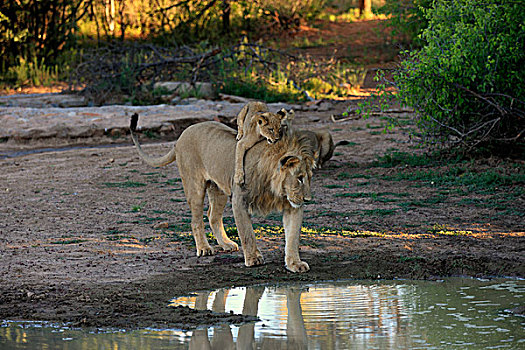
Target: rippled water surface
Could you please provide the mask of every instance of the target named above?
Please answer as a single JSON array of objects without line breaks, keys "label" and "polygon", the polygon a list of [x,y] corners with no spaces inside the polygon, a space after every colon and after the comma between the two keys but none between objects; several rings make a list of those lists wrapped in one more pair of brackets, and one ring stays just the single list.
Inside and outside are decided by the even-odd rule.
[{"label": "rippled water surface", "polygon": [[176,330],[141,330],[137,331],[77,330],[40,323],[19,323],[5,322],[0,329],[0,349],[48,348],[53,349],[174,349],[179,348],[204,349],[406,349],[525,349],[525,318],[510,311],[524,305],[525,280],[499,280],[483,281],[468,279],[451,279],[443,282],[419,281],[354,281],[300,285],[285,285],[224,289],[208,292],[202,292],[172,300],[170,305],[183,305],[195,308],[257,315],[262,321],[240,326],[224,325],[184,332]]}]

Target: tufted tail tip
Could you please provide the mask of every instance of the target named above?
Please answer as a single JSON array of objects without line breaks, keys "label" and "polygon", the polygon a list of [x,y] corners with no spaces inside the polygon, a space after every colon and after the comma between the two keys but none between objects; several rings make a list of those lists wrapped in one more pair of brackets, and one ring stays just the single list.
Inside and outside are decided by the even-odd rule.
[{"label": "tufted tail tip", "polygon": [[139,115],[136,113],[134,113],[131,117],[130,123],[130,127],[131,131],[136,131],[136,129],[138,121]]}]

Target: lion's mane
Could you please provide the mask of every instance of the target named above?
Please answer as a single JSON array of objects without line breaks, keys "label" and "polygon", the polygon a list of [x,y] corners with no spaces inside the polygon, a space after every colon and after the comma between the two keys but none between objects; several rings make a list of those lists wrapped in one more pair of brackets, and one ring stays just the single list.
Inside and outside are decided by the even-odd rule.
[{"label": "lion's mane", "polygon": [[265,145],[258,160],[250,165],[246,170],[249,175],[249,182],[246,187],[245,191],[248,207],[250,212],[265,216],[272,212],[281,212],[286,208],[290,208],[290,204],[287,199],[283,187],[283,183],[286,176],[285,172],[280,171],[280,160],[286,156],[296,156],[305,161],[311,170],[314,166],[314,155],[308,139],[302,135],[290,131],[278,142],[272,145]]}]

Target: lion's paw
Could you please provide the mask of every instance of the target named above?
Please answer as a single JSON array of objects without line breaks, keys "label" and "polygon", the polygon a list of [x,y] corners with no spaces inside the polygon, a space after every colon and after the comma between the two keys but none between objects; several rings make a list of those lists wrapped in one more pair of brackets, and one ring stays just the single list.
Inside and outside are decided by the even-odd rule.
[{"label": "lion's paw", "polygon": [[310,269],[309,265],[306,262],[298,260],[299,261],[294,261],[290,263],[286,264],[286,266],[287,270],[288,270],[295,273],[303,273],[309,271]]},{"label": "lion's paw", "polygon": [[220,245],[222,249],[226,252],[230,252],[237,251],[239,250],[239,246],[234,242],[232,241],[228,241],[230,242],[225,242]]},{"label": "lion's paw", "polygon": [[244,183],[244,174],[240,172],[236,172],[234,178],[234,182],[239,185],[243,185]]},{"label": "lion's paw", "polygon": [[214,255],[214,251],[212,247],[208,245],[209,246],[200,247],[202,248],[197,247],[197,256],[209,256]]},{"label": "lion's paw", "polygon": [[256,255],[251,257],[245,256],[245,264],[247,267],[256,266],[264,264],[264,259],[261,253],[259,252],[258,251]]}]

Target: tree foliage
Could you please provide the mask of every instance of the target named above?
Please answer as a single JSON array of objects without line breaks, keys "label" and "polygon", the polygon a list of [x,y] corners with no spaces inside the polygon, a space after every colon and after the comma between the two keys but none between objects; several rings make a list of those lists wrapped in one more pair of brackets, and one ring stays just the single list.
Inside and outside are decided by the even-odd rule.
[{"label": "tree foliage", "polygon": [[388,25],[392,30],[392,37],[396,40],[400,40],[415,46],[421,46],[423,43],[420,36],[422,32],[428,25],[428,21],[425,15],[425,10],[431,7],[433,0],[386,0],[384,5],[378,10],[381,12],[389,15]]},{"label": "tree foliage", "polygon": [[148,40],[164,46],[175,46],[202,41],[214,42],[235,41],[241,36],[259,35],[263,33],[271,34],[279,30],[285,30],[298,26],[302,21],[314,18],[322,7],[326,0],[294,0],[290,1],[272,0],[249,1],[245,0],[142,0],[14,0],[3,1],[0,10],[0,73],[5,73],[10,67],[19,65],[21,60],[43,64],[56,64],[56,59],[63,50],[79,43],[79,39],[95,39],[99,43],[115,40]]},{"label": "tree foliage", "polygon": [[44,0],[40,1],[28,0],[17,0],[15,1],[5,1],[0,9],[0,68],[4,71],[10,66],[18,64],[20,59],[42,62],[54,60],[60,52],[69,41],[73,39],[73,33],[79,19],[84,13],[81,0]]},{"label": "tree foliage", "polygon": [[425,43],[421,50],[406,53],[406,58],[394,75],[394,83],[398,89],[396,97],[401,103],[413,107],[417,113],[417,123],[425,136],[470,147],[494,144],[522,142],[525,129],[525,9],[522,1],[484,0],[439,0],[434,2],[432,7],[424,11],[429,24],[421,36]]}]

